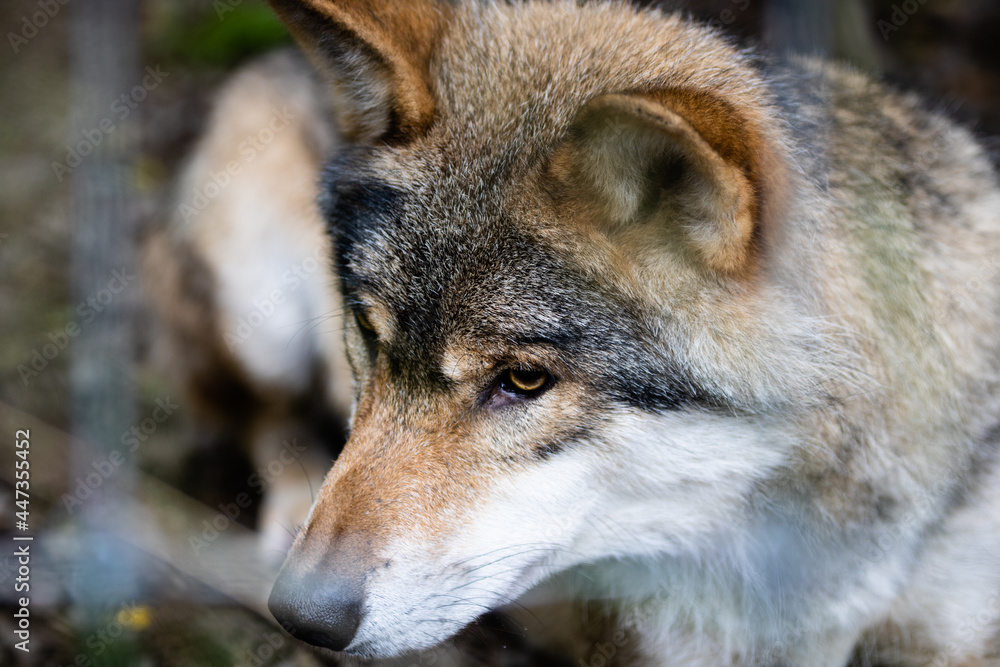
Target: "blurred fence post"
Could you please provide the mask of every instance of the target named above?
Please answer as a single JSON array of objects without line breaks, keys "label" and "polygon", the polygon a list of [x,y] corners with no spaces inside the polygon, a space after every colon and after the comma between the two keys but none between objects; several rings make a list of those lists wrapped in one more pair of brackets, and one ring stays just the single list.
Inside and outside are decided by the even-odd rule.
[{"label": "blurred fence post", "polygon": [[763,37],[768,49],[774,52],[803,54],[845,60],[870,72],[880,72],[881,60],[873,41],[872,22],[868,20],[864,4],[859,0],[769,0],[764,5],[763,24]]},{"label": "blurred fence post", "polygon": [[72,235],[71,264],[72,304],[88,303],[94,317],[73,341],[71,370],[73,447],[70,488],[76,490],[80,483],[100,487],[75,511],[82,544],[69,590],[83,616],[88,608],[112,605],[135,595],[135,573],[128,556],[110,536],[109,523],[128,503],[132,486],[131,459],[117,466],[107,460],[112,451],[120,447],[121,434],[135,422],[136,388],[134,365],[134,293],[138,286],[133,184],[139,137],[140,101],[136,92],[141,85],[138,0],[72,0],[70,4],[71,146],[78,155],[69,177]]},{"label": "blurred fence post", "polygon": [[771,0],[765,5],[764,22],[764,36],[769,48],[774,51],[827,56],[832,52],[835,38],[833,17],[835,10],[835,0]]}]

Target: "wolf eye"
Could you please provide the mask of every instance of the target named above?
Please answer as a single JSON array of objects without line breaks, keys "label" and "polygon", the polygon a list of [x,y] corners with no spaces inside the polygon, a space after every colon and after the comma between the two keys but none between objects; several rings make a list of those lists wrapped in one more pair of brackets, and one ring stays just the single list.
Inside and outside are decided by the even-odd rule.
[{"label": "wolf eye", "polygon": [[378,338],[378,334],[367,315],[363,310],[359,309],[355,311],[356,321],[363,339],[368,347],[371,358],[374,359],[375,349]]},{"label": "wolf eye", "polygon": [[377,332],[365,313],[359,309],[355,313],[356,319],[358,324],[361,329],[372,334]]},{"label": "wolf eye", "polygon": [[528,398],[532,398],[541,394],[551,383],[551,377],[546,371],[518,369],[512,368],[507,370],[501,375],[499,384],[501,389],[509,393]]}]

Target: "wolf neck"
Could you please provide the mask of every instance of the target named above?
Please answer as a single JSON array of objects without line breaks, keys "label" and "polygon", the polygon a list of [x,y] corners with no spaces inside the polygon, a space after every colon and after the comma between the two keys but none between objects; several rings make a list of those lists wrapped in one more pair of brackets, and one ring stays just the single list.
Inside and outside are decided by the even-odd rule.
[{"label": "wolf neck", "polygon": [[[804,523],[774,508],[756,511],[745,524],[714,536],[690,554],[655,557],[606,560],[580,567],[567,575],[576,594],[593,603],[605,603],[621,629],[653,644],[645,648],[655,655],[657,642],[670,643],[673,652],[679,637],[690,636],[693,629],[716,644],[720,655],[729,654],[732,646],[754,646],[758,656],[771,656],[763,664],[771,664],[784,658],[781,647],[791,645],[822,621],[813,614],[817,599],[827,599],[824,615],[835,618],[849,607],[884,608],[897,585],[888,572],[903,572],[911,565],[888,555],[880,565],[865,561],[866,554],[847,548],[848,540],[808,529]],[[867,591],[862,598],[846,592],[858,589],[861,578]],[[817,581],[825,582],[822,591],[815,585]]]}]

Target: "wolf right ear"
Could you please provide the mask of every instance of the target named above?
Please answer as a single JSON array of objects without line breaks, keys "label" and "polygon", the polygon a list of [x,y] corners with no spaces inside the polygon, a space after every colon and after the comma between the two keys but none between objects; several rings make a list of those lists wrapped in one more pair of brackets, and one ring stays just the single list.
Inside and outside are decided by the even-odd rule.
[{"label": "wolf right ear", "polygon": [[732,276],[752,274],[762,216],[780,170],[750,113],[713,94],[686,90],[665,89],[656,91],[600,95],[586,104],[573,122],[566,141],[552,156],[549,170],[563,192],[591,213],[583,216],[596,222],[611,237],[639,244],[644,251],[657,246],[673,246],[713,271]]},{"label": "wolf right ear", "polygon": [[434,104],[429,84],[429,64],[432,51],[449,17],[450,9],[446,0],[269,0],[270,4],[314,62],[329,76],[334,88],[334,105],[342,135],[350,141],[368,143],[379,142],[400,143],[423,132],[433,120]]}]

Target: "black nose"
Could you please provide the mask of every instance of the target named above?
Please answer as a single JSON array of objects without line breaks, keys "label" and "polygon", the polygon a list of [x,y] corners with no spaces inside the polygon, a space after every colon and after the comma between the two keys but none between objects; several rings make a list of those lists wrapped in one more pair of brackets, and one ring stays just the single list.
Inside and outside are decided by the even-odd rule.
[{"label": "black nose", "polygon": [[297,575],[283,568],[272,590],[268,603],[269,610],[276,619],[291,635],[307,643],[340,652],[351,643],[362,620],[362,578],[338,576],[334,573],[313,572],[305,576]]}]

